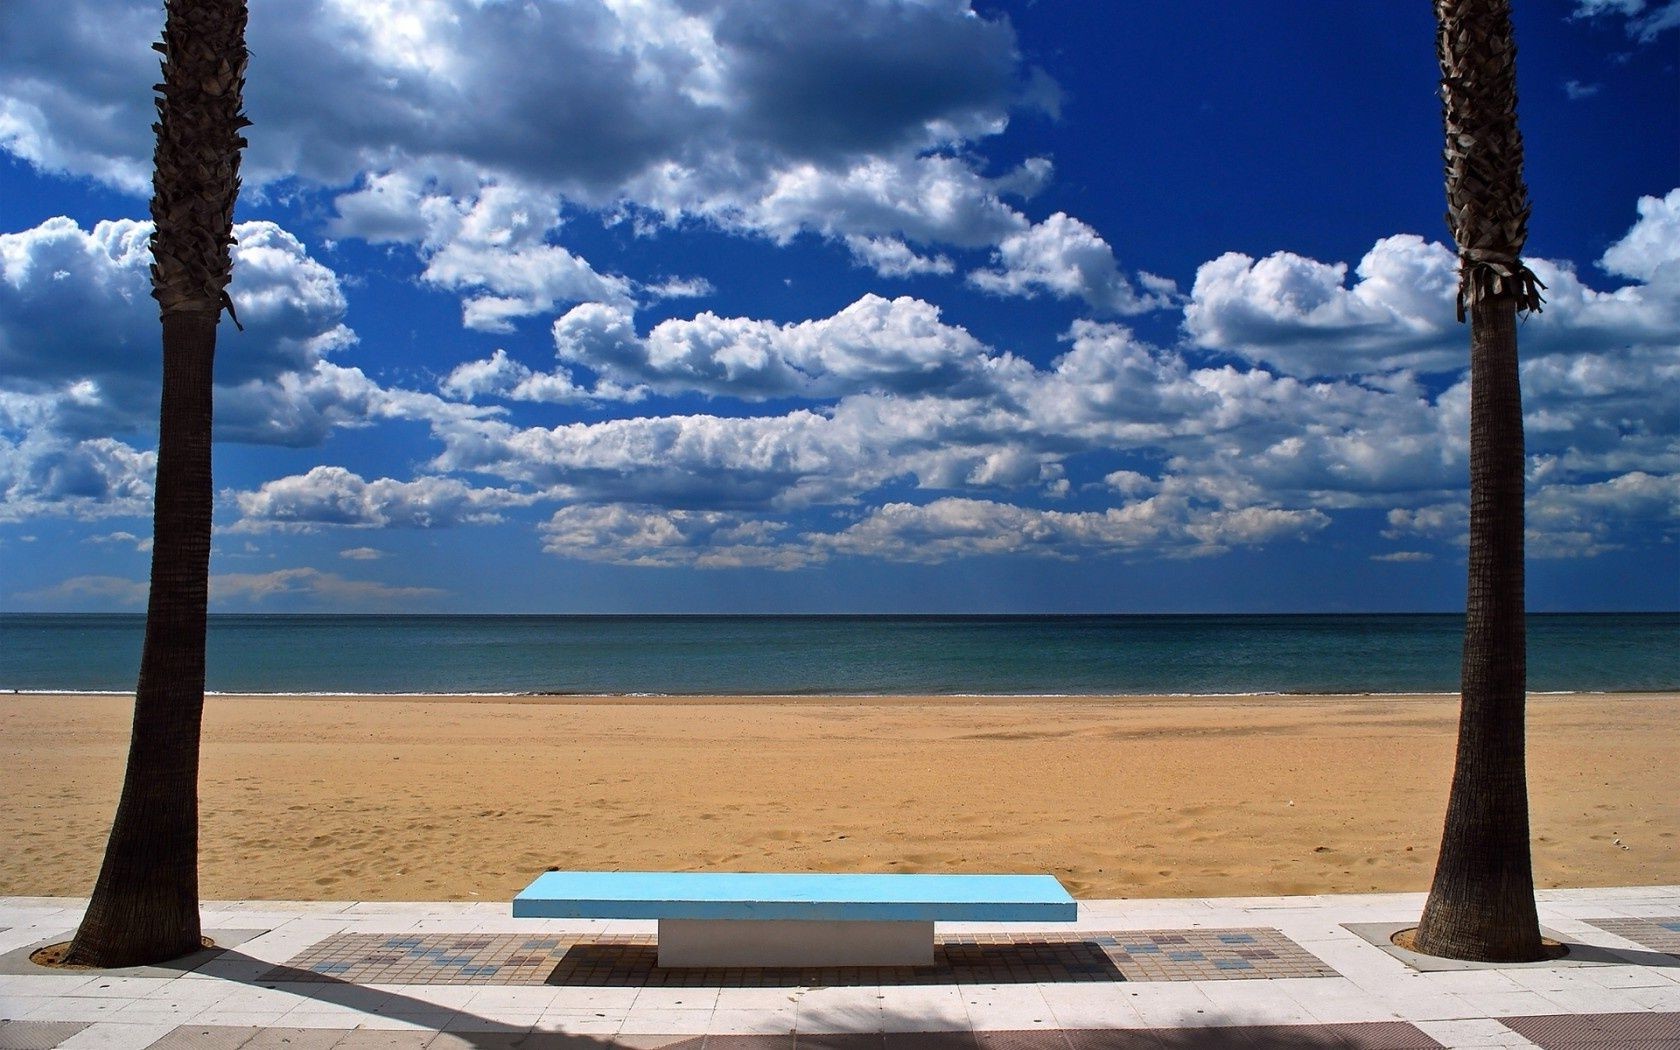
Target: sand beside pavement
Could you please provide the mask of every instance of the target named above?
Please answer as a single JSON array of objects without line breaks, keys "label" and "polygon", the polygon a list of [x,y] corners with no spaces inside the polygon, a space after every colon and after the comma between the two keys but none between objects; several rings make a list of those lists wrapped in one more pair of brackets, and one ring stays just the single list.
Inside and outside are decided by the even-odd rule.
[{"label": "sand beside pavement", "polygon": [[[365,698],[212,696],[207,703],[201,776],[201,895],[206,899],[507,900],[543,869],[1050,872],[1085,898],[1261,895],[1427,889],[1438,845],[1455,741],[1456,697],[600,699]],[[1680,885],[1680,694],[1534,696],[1529,703],[1529,773],[1537,886]],[[86,896],[97,872],[126,757],[132,698],[111,696],[0,695],[0,895]]]}]

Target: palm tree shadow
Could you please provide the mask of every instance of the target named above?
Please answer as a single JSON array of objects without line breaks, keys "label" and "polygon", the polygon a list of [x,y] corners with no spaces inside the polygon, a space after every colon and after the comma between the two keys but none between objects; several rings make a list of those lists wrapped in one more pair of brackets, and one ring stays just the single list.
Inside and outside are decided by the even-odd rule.
[{"label": "palm tree shadow", "polygon": [[[1356,1025],[1251,1025],[1232,1015],[1212,1020],[1198,1015],[1194,1026],[1159,1029],[1075,1029],[1063,1031],[929,1031],[931,1018],[886,1006],[871,1031],[846,1031],[846,1018],[838,1014],[827,1018],[820,1009],[811,1014],[812,1027],[842,1029],[827,1033],[672,1036],[659,1050],[856,1050],[984,1050],[1014,1046],[1061,1046],[1056,1037],[1065,1039],[1066,1050],[1221,1050],[1350,1050],[1361,1047],[1427,1046],[1420,1032],[1401,1021]],[[229,948],[194,969],[196,973],[287,994],[375,1017],[406,1020],[440,1033],[426,1045],[437,1050],[622,1050],[627,1046],[649,1046],[647,1036],[626,1042],[613,1036],[538,1031],[418,997],[260,959]],[[1417,1042],[1398,1037],[1408,1032]]]},{"label": "palm tree shadow", "polygon": [[[512,1024],[426,999],[259,959],[228,947],[191,971],[198,974],[288,994],[375,1017],[404,1020],[439,1032],[426,1046],[443,1050],[604,1050],[624,1046],[612,1037],[572,1033],[531,1031],[529,1025]],[[667,1050],[700,1050],[705,1037],[699,1035],[690,1041],[674,1042]]]}]

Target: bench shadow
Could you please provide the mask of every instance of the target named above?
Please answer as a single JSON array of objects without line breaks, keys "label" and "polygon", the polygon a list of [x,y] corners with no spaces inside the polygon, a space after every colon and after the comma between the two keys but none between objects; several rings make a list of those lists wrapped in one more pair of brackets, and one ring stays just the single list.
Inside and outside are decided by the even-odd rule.
[{"label": "bench shadow", "polygon": [[934,965],[923,967],[696,968],[664,969],[658,967],[656,945],[578,942],[569,947],[544,984],[572,987],[826,987],[924,985],[1124,982],[1127,978],[1101,946],[1093,941],[1022,942],[936,946]]}]

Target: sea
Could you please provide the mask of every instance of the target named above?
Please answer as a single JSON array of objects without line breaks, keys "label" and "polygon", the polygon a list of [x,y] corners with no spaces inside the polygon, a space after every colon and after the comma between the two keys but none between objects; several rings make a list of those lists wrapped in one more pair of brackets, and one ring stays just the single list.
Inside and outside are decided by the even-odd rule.
[{"label": "sea", "polygon": [[[1281,694],[1453,692],[1458,688],[1463,617],[1458,615],[1335,615],[792,616],[380,615],[212,615],[208,630],[207,686],[211,691],[249,693],[404,693],[681,695],[686,694],[922,694],[1048,696],[1107,694]],[[1533,692],[1680,691],[1680,613],[1531,614],[1528,621],[1529,684]],[[141,615],[0,614],[0,690],[126,692],[134,689],[145,622]]]}]

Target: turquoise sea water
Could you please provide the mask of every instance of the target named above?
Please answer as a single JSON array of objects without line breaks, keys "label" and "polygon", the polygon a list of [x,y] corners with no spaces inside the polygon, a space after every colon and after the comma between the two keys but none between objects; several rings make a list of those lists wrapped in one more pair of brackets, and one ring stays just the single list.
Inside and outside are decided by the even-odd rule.
[{"label": "turquoise sea water", "polygon": [[[935,693],[976,694],[1455,692],[1463,618],[1453,615],[1160,616],[924,616],[756,617],[220,615],[210,618],[208,688],[228,692],[415,692],[668,694]],[[1680,614],[1531,615],[1529,622],[1530,687],[1536,691],[1680,690]],[[0,614],[0,690],[129,691],[134,687],[144,623],[142,616]]]}]

